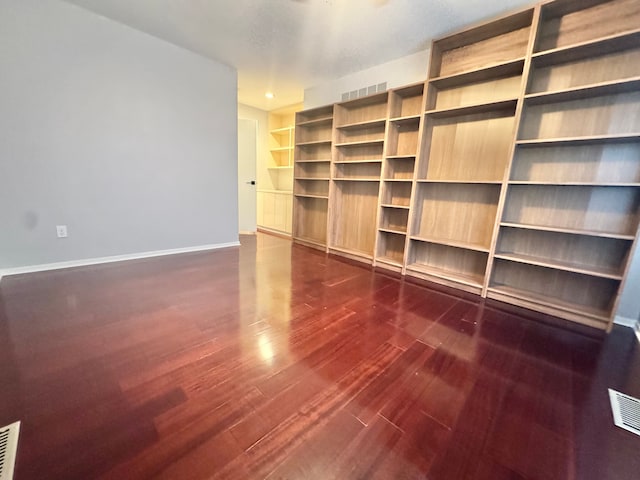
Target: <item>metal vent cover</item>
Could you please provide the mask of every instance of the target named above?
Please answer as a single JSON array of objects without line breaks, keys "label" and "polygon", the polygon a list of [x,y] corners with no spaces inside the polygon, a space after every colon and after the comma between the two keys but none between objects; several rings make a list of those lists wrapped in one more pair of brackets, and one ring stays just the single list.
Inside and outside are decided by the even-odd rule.
[{"label": "metal vent cover", "polygon": [[16,422],[0,429],[0,480],[13,480],[15,462],[17,450],[20,422]]},{"label": "metal vent cover", "polygon": [[640,400],[616,391],[612,389],[608,389],[612,410],[615,425],[640,436]]},{"label": "metal vent cover", "polygon": [[375,85],[373,85],[355,90],[344,92],[341,95],[341,101],[343,102],[359,98],[377,93],[381,93],[387,91],[387,82],[383,82]]}]

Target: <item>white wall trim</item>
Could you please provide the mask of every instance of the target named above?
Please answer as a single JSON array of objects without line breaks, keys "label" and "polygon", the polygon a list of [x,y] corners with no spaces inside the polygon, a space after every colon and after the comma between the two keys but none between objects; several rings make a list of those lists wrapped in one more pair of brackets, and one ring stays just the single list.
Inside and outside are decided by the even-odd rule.
[{"label": "white wall trim", "polygon": [[153,251],[122,255],[86,259],[53,263],[11,268],[0,270],[0,280],[5,276],[45,271],[108,263],[163,256],[204,251],[232,247],[240,246],[240,241],[181,248]]},{"label": "white wall trim", "polygon": [[630,318],[617,315],[614,320],[614,323],[620,325],[632,328],[634,328],[636,321],[635,319]]}]

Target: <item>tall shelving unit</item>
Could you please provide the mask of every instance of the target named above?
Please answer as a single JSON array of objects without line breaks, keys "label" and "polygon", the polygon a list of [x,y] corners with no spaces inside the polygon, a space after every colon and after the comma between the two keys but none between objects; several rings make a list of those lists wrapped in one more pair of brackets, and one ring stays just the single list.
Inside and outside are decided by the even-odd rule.
[{"label": "tall shelving unit", "polygon": [[[331,149],[323,150],[332,159],[322,167],[322,201],[329,205],[322,215],[298,209],[295,220],[302,232],[320,218],[326,251],[601,329],[610,329],[638,241],[640,218],[640,3],[636,0],[552,0],[433,42],[427,83],[407,86],[326,108],[335,110]],[[313,158],[306,150],[296,150],[297,161]],[[301,114],[302,124],[309,121],[316,111]]]},{"label": "tall shelving unit", "polygon": [[292,202],[294,145],[295,129],[295,112],[298,107],[294,106],[271,112],[268,117],[269,139],[269,159],[266,167],[268,174],[258,181],[257,200],[257,224],[260,229],[277,233],[290,235],[292,231]]},{"label": "tall shelving unit", "polygon": [[387,121],[388,92],[384,92],[335,105],[334,140],[329,226],[330,224],[329,251],[347,256],[357,260],[373,261],[376,230],[377,209]]},{"label": "tall shelving unit", "polygon": [[299,242],[315,248],[326,249],[330,174],[331,176],[333,106],[328,106],[297,113],[296,120],[294,182],[294,202],[293,209],[294,223],[293,238]]},{"label": "tall shelving unit", "polygon": [[520,127],[518,131],[487,296],[601,328],[609,327],[638,234],[640,198],[640,27],[640,4],[627,0],[606,2],[556,2],[542,5],[539,26],[533,50]]},{"label": "tall shelving unit", "polygon": [[408,235],[409,214],[416,162],[419,155],[419,144],[423,117],[425,84],[421,83],[395,89],[389,92],[389,119],[383,164],[378,214],[375,265],[400,272],[402,272],[405,261],[405,251]]},{"label": "tall shelving unit", "polygon": [[420,159],[416,179],[416,192],[413,199],[408,261],[406,267],[407,274],[481,294],[487,268],[502,185],[509,160],[516,120],[516,109],[520,93],[533,16],[533,8],[517,14],[438,41],[433,44],[427,94],[424,135],[424,153]]}]

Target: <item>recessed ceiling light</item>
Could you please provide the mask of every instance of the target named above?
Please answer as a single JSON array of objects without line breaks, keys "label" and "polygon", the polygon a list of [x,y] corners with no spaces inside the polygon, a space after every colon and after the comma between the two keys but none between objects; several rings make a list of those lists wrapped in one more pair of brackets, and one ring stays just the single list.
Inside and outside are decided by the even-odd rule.
[{"label": "recessed ceiling light", "polygon": [[267,92],[266,91],[265,96],[268,99],[272,99],[274,98],[274,94],[271,92]]}]

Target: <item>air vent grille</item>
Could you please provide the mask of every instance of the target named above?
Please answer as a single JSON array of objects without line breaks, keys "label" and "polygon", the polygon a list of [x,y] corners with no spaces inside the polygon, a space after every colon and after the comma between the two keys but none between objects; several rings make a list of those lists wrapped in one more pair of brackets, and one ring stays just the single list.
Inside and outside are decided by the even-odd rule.
[{"label": "air vent grille", "polygon": [[8,426],[0,428],[0,480],[12,480],[13,478],[19,432],[20,422],[16,422]]},{"label": "air vent grille", "polygon": [[341,101],[343,102],[356,99],[362,97],[375,94],[376,93],[381,93],[387,91],[387,81],[379,84],[366,87],[355,90],[344,92],[341,95]]},{"label": "air vent grille", "polygon": [[616,425],[637,435],[640,435],[640,400],[636,398],[626,395],[611,389],[609,389],[609,393],[615,425]]}]

